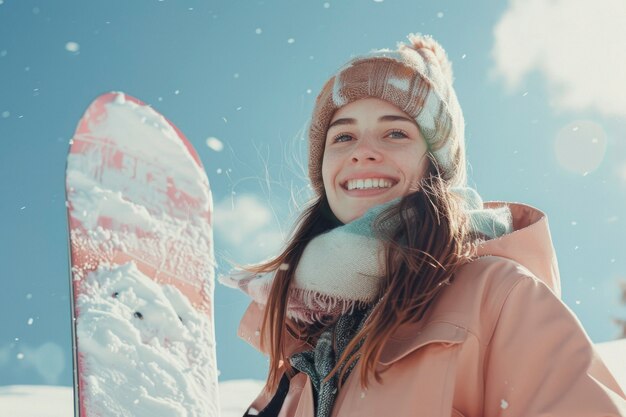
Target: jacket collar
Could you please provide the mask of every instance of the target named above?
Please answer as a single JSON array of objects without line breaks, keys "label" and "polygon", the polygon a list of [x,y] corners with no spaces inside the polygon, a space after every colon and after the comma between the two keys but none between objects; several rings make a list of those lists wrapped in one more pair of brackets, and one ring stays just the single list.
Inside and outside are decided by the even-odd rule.
[{"label": "jacket collar", "polygon": [[524,266],[537,277],[542,280],[560,299],[561,293],[560,279],[557,260],[550,233],[547,216],[541,211],[531,206],[519,203],[493,202],[488,202],[484,205],[490,209],[507,205],[512,213],[513,227],[513,232],[494,239],[486,241],[477,248],[477,256],[495,255],[513,260]]}]

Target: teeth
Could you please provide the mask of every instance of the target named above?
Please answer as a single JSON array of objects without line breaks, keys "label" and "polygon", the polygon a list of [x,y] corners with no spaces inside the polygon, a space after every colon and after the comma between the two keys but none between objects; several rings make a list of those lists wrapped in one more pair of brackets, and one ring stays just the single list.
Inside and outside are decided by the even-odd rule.
[{"label": "teeth", "polygon": [[354,179],[347,182],[347,190],[360,189],[383,188],[388,188],[392,186],[392,182],[390,180],[379,178],[370,178],[366,179]]}]

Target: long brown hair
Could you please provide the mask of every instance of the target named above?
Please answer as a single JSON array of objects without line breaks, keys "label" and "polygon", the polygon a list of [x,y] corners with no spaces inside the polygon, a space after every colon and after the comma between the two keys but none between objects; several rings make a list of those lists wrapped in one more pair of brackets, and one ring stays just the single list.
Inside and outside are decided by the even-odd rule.
[{"label": "long brown hair", "polygon": [[[379,300],[361,330],[354,336],[326,380],[339,373],[340,385],[350,364],[359,359],[361,384],[366,387],[371,374],[380,382],[380,374],[376,368],[382,349],[389,338],[403,323],[420,321],[429,306],[444,287],[451,282],[457,269],[473,257],[475,239],[481,237],[471,232],[459,197],[450,192],[448,183],[442,178],[438,164],[432,156],[428,154],[430,161],[428,171],[420,182],[418,190],[403,197],[400,202],[383,212],[374,223],[374,231],[384,243],[386,275],[379,290]],[[293,234],[283,252],[271,261],[251,268],[257,272],[275,271],[275,276],[265,310],[262,326],[261,346],[269,355],[270,364],[266,389],[272,393],[277,387],[282,374],[281,367],[290,377],[294,372],[285,353],[285,338],[287,332],[303,340],[315,338],[322,330],[323,325],[303,326],[286,317],[289,287],[306,244],[316,236],[329,230],[338,225],[330,210],[326,196],[322,194],[309,205],[300,216]],[[399,225],[390,231],[385,230],[381,225],[391,219],[399,219]]]}]

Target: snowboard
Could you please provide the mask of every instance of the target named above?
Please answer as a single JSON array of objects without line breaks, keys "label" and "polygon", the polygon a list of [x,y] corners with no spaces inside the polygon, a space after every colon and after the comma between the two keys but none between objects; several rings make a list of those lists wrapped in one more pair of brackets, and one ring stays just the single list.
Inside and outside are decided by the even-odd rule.
[{"label": "snowboard", "polygon": [[66,170],[66,203],[68,216],[71,276],[75,396],[75,407],[80,417],[155,416],[219,416],[213,306],[214,276],[215,266],[212,233],[212,198],[208,179],[197,153],[182,133],[169,121],[148,105],[122,92],[112,92],[100,96],[92,102],[79,122],[70,144]]}]

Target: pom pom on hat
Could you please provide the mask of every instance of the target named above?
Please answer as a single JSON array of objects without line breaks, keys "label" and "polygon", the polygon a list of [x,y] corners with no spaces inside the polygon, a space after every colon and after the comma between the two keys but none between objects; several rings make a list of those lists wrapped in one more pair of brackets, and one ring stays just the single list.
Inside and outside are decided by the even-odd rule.
[{"label": "pom pom on hat", "polygon": [[453,76],[452,65],[444,48],[435,40],[431,36],[418,33],[410,33],[407,38],[411,44],[401,43],[398,45],[399,49],[404,47],[413,49],[419,53],[424,53],[424,52],[432,54],[435,59],[434,60],[451,84],[453,80]]}]

